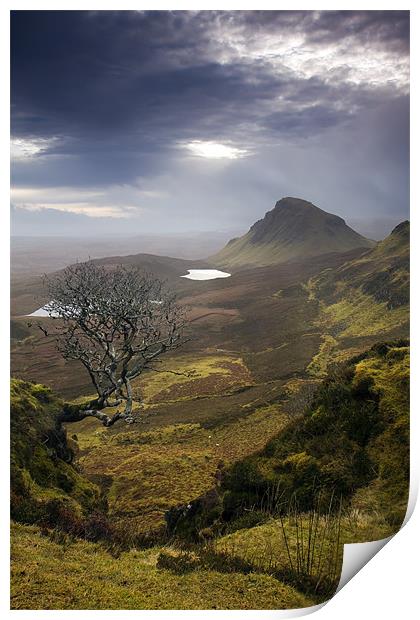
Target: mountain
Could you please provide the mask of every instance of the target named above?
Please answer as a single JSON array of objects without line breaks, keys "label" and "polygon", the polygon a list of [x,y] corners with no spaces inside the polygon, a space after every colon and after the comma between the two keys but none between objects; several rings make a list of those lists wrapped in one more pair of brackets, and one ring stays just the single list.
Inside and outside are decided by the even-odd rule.
[{"label": "mountain", "polygon": [[214,264],[225,267],[234,267],[247,265],[258,266],[264,266],[286,262],[292,260],[336,252],[344,252],[358,248],[371,248],[376,243],[367,239],[350,228],[341,217],[323,211],[308,201],[291,197],[285,197],[278,201],[273,209],[266,214],[263,219],[256,222],[244,236],[232,240],[218,253],[210,259]]}]

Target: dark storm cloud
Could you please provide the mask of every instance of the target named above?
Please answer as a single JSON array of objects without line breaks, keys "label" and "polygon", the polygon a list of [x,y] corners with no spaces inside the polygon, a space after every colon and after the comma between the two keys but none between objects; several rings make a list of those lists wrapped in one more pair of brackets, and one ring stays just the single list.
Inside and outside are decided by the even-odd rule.
[{"label": "dark storm cloud", "polygon": [[360,44],[376,44],[398,51],[408,53],[409,47],[409,23],[407,11],[326,11],[317,15],[314,20],[313,15],[308,15],[308,20],[313,24],[306,24],[306,30],[309,40],[321,44],[339,40],[355,41]]},{"label": "dark storm cloud", "polygon": [[336,11],[254,11],[243,13],[241,18],[251,30],[260,29],[262,34],[268,32],[276,33],[281,29],[296,33],[302,33],[308,42],[320,45],[337,42],[350,44],[354,43],[381,46],[403,53],[409,53],[409,20],[407,11]]},{"label": "dark storm cloud", "polygon": [[[202,198],[199,186],[208,186],[221,210],[212,214],[228,224],[225,205],[231,208],[230,219],[240,218],[248,209],[253,220],[262,210],[254,203],[258,194],[264,199],[291,193],[274,170],[263,192],[258,178],[267,176],[267,164],[263,155],[275,149],[279,160],[288,147],[301,153],[301,165],[312,168],[300,142],[311,142],[310,155],[317,158],[311,140],[323,151],[326,143],[347,158],[347,169],[357,174],[359,157],[350,148],[364,146],[367,152],[407,116],[406,109],[394,105],[383,111],[384,103],[404,100],[407,91],[408,11],[352,11],[158,12],[18,11],[12,13],[12,133],[20,153],[13,161],[12,176],[16,188],[75,188],[82,197],[69,204],[69,209],[108,208],[112,199],[123,208],[136,206],[136,191],[170,193],[180,193],[176,217],[183,217],[184,226]],[[213,160],[190,161],[181,145],[199,140],[231,145],[248,152],[249,157],[218,167]],[[377,155],[384,170],[399,169],[403,186],[407,161],[407,132],[400,127],[394,137],[398,166],[388,144]],[[155,215],[142,216],[151,228],[160,227],[156,217],[175,217],[174,208],[163,201],[147,200],[147,209],[155,209]],[[378,109],[383,123],[374,136],[364,121]],[[87,188],[113,191],[107,198],[87,198],[83,193]],[[46,193],[44,198],[24,198],[40,208],[59,199]],[[366,190],[376,215],[380,212],[375,202],[379,184]],[[357,146],[353,138],[362,125],[365,129]],[[247,181],[238,181],[238,171],[247,169]],[[298,193],[312,200],[305,186]],[[20,198],[13,201],[24,209],[26,203]],[[119,200],[113,187],[122,186]],[[203,212],[202,227],[210,226]],[[290,187],[297,175],[290,171]]]},{"label": "dark storm cloud", "polygon": [[265,120],[265,126],[276,131],[280,131],[284,135],[299,135],[307,137],[317,131],[321,131],[326,128],[336,125],[343,120],[343,113],[331,107],[323,105],[314,105],[306,109],[294,111],[295,110],[287,110],[271,114]]},{"label": "dark storm cloud", "polygon": [[238,105],[252,118],[261,102],[282,95],[296,102],[300,94],[337,100],[337,89],[319,79],[310,84],[289,72],[274,71],[261,59],[252,61],[245,56],[234,62],[216,62],[223,46],[212,39],[220,28],[226,27],[225,46],[229,47],[229,27],[233,24],[247,34],[248,29],[256,39],[264,37],[264,28],[282,38],[282,34],[304,33],[308,41],[320,43],[370,37],[385,47],[396,41],[404,41],[403,33],[395,25],[408,19],[382,13],[378,15],[328,12],[322,14],[285,12],[260,12],[235,15],[228,13],[149,12],[144,14],[129,12],[20,12],[12,14],[12,72],[13,132],[17,135],[78,135],[81,131],[90,133],[115,132],[135,127],[145,130],[151,122],[150,132],[162,124],[173,129],[172,120],[176,122],[176,131],[189,130],[186,126],[210,118],[218,129],[223,123],[214,107],[223,105],[229,121],[236,115]]}]

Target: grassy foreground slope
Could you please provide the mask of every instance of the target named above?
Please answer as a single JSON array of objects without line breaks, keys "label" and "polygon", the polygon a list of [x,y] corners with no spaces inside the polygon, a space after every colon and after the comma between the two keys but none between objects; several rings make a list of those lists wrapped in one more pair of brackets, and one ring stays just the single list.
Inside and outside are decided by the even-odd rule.
[{"label": "grassy foreground slope", "polygon": [[39,528],[15,524],[12,528],[12,582],[11,603],[12,609],[250,609],[289,609],[314,605],[314,600],[267,574],[197,570],[180,574],[173,571],[159,568],[158,561],[162,549],[133,550],[123,553],[116,559],[100,545],[79,540],[64,540],[57,542],[40,533]]},{"label": "grassy foreground slope", "polygon": [[[266,434],[278,429],[266,411],[254,412],[247,424],[230,434],[223,428],[213,430],[213,441],[199,424],[167,427],[153,431],[119,433],[103,442],[96,430],[81,432],[80,448],[55,421],[63,403],[46,387],[17,380],[12,380],[12,517],[21,523],[12,523],[12,609],[239,609],[304,607],[313,604],[313,599],[269,575],[250,571],[222,570],[209,567],[180,574],[160,566],[159,559],[166,549],[160,547],[144,550],[120,551],[132,547],[131,536],[135,525],[126,509],[133,512],[144,528],[156,528],[157,522],[150,513],[154,510],[160,520],[166,507],[214,484],[213,470],[217,470],[221,453],[227,458],[239,458],[251,449],[247,444],[252,432],[254,445],[263,445]],[[73,450],[87,450],[83,440],[101,445],[102,467],[118,467],[129,476],[125,486],[116,474],[115,483],[121,491],[121,505],[125,510],[125,516],[120,514],[122,538],[117,538],[111,524],[115,523],[111,487],[109,511],[106,502],[100,498],[99,489],[73,466]],[[260,439],[252,430],[253,423],[260,424]],[[161,393],[150,386],[151,395]],[[142,486],[138,480],[133,475],[142,476]]]},{"label": "grassy foreground slope", "polygon": [[[164,515],[166,510],[211,489],[223,467],[264,446],[269,437],[275,435],[287,420],[278,402],[267,403],[269,396],[265,390],[253,393],[251,404],[247,391],[241,391],[241,382],[249,380],[245,367],[236,359],[220,356],[210,359],[198,369],[193,377],[167,377],[160,386],[152,375],[145,389],[149,404],[146,413],[154,421],[154,408],[181,396],[182,403],[193,407],[192,412],[201,406],[200,390],[206,377],[225,378],[226,395],[218,398],[237,399],[238,414],[228,420],[206,414],[206,424],[194,423],[140,425],[129,431],[124,426],[113,433],[104,433],[94,420],[69,426],[70,441],[55,423],[55,418],[63,403],[46,387],[13,380],[12,410],[14,445],[20,454],[28,454],[28,459],[17,463],[18,471],[24,469],[28,483],[21,491],[18,483],[13,485],[14,492],[22,496],[13,517],[22,523],[12,526],[12,608],[66,609],[85,608],[182,609],[207,608],[240,609],[305,607],[318,600],[266,572],[222,562],[202,565],[186,570],[167,566],[167,553],[177,555],[177,548],[156,546],[149,550],[124,551],[115,556],[113,544],[106,539],[108,523],[120,524],[125,531],[151,531],[165,540]],[[75,492],[86,485],[92,489],[95,501],[83,506]],[[62,452],[52,451],[52,445],[43,443],[51,429],[60,436]],[[30,470],[34,452],[43,454],[43,474]],[[184,381],[196,381],[189,399],[179,393]],[[107,500],[98,503],[98,488],[84,477],[86,473],[101,486]],[[90,514],[99,508],[106,511],[105,519],[89,522]],[[78,464],[83,466],[83,476],[71,464],[72,449],[78,453]],[[189,359],[182,355],[179,365],[186,371],[189,367]],[[61,477],[62,470],[71,478],[77,476],[76,486]],[[277,400],[279,394],[275,389],[272,397]]]},{"label": "grassy foreground slope", "polygon": [[[363,512],[375,523],[375,517],[387,526],[389,533],[396,530],[404,520],[409,490],[409,349],[406,341],[376,344],[370,351],[332,369],[316,392],[312,402],[305,414],[293,420],[261,451],[235,464],[225,473],[221,487],[221,519],[234,520],[251,507],[287,512],[291,502],[303,512],[317,508],[325,511],[330,503],[344,502],[345,507]],[[365,540],[375,539],[375,527]]]}]

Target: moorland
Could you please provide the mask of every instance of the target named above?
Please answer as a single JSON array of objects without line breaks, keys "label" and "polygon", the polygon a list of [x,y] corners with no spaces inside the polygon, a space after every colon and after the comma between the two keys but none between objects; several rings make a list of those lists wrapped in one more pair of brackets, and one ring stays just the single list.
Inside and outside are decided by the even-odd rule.
[{"label": "moorland", "polygon": [[[20,274],[12,287],[12,584],[12,607],[47,609],[278,609],[310,606],[331,597],[340,575],[343,543],[381,539],[397,531],[404,518],[408,491],[409,267],[409,222],[401,223],[379,244],[361,237],[340,219],[302,200],[285,198],[245,235],[201,261],[142,253],[94,259],[99,266],[134,265],[166,281],[188,313],[188,342],[165,357],[157,372],[147,372],[134,382],[136,423],[128,426],[122,421],[107,429],[91,417],[76,423],[59,424],[56,420],[66,403],[82,403],[92,396],[92,385],[82,366],[61,359],[52,337],[47,337],[27,315],[49,301],[40,273]],[[232,274],[227,278],[197,282],[180,277],[195,268],[221,269]],[[51,318],[38,319],[46,327]]]}]

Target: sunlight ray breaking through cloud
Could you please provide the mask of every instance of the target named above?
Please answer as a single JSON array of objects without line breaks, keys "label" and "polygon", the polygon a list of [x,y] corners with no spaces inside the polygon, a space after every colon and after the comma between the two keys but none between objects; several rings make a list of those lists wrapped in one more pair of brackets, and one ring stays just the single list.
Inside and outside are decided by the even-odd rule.
[{"label": "sunlight ray breaking through cloud", "polygon": [[211,141],[203,141],[197,140],[181,145],[190,151],[194,156],[209,159],[236,159],[247,156],[250,152],[245,149],[236,147]]}]

